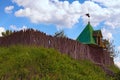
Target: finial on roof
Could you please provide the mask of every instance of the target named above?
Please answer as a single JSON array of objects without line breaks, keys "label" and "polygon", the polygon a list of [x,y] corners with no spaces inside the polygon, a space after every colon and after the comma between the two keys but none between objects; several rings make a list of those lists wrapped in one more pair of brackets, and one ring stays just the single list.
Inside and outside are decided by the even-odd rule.
[{"label": "finial on roof", "polygon": [[90,24],[90,14],[88,13],[86,14],[85,14],[88,18],[88,24]]}]

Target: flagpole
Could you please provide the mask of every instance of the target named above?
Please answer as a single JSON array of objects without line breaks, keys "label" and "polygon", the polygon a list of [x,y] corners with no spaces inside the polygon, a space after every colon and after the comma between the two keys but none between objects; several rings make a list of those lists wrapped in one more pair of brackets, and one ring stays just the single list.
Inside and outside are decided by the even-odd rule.
[{"label": "flagpole", "polygon": [[86,15],[88,18],[88,22],[90,25],[90,11],[89,13],[90,1],[92,0],[89,0],[88,12]]}]

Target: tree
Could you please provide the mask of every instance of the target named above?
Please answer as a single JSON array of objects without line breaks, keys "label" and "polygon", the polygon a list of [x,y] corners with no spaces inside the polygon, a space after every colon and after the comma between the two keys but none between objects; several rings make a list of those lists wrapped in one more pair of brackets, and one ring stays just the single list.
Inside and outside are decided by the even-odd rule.
[{"label": "tree", "polygon": [[12,32],[11,30],[7,30],[4,32],[2,32],[2,36],[4,37],[9,35],[13,33]]},{"label": "tree", "polygon": [[66,36],[63,30],[56,32],[54,36],[57,37],[67,38],[66,37]]},{"label": "tree", "polygon": [[111,57],[115,57],[116,56],[115,53],[115,48],[114,50],[115,46],[113,45],[113,41],[109,42],[111,41],[105,39],[103,42],[104,42],[106,50],[108,51],[106,52],[109,52]]}]

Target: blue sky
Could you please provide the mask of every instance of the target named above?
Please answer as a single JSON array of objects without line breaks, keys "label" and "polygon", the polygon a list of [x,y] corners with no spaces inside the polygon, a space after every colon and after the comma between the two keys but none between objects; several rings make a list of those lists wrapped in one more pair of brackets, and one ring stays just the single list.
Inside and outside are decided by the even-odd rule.
[{"label": "blue sky", "polygon": [[[18,28],[25,26],[29,28],[32,28],[37,29],[51,35],[55,35],[53,34],[59,30],[56,28],[56,25],[52,24],[37,23],[37,24],[31,22],[28,18],[24,17],[17,17],[14,15],[15,11],[20,9],[21,8],[23,7],[20,7],[16,4],[11,1],[13,0],[1,0],[0,5],[0,12],[1,10],[0,14],[1,18],[0,19],[0,24],[1,28],[3,26],[7,31],[7,29],[11,30],[15,30],[10,27],[12,24],[12,26],[16,26]],[[75,26],[69,29],[70,28],[62,28],[65,32],[67,36],[73,39],[77,39],[76,38],[82,30],[80,29],[78,28],[80,28],[84,29],[82,28],[86,26],[85,25],[83,26],[83,25],[82,23],[81,25],[82,21],[81,19],[80,23],[73,25]],[[11,13],[6,13],[5,11],[5,7],[6,7],[8,6],[14,6],[14,8]],[[83,3],[85,1],[83,0],[78,1]],[[68,1],[71,3],[72,3],[72,0]],[[83,27],[82,27],[78,27],[82,25]],[[60,0],[63,1],[65,0]]]},{"label": "blue sky", "polygon": [[[41,31],[48,34],[49,35],[54,35],[54,33],[60,30],[64,30],[64,31],[66,35],[67,36],[72,39],[76,39],[81,32],[85,27],[87,25],[88,19],[85,15],[86,13],[90,13],[91,17],[90,22],[91,20],[91,24],[95,30],[100,29],[101,29],[104,38],[111,40],[111,41],[114,40],[115,49],[118,51],[120,51],[120,40],[119,36],[120,32],[120,22],[119,24],[120,18],[118,17],[120,13],[120,4],[119,6],[120,0],[115,1],[113,0],[70,0],[33,0],[24,0],[25,1],[19,0],[0,0],[0,33],[6,30],[20,30],[26,28],[33,28]],[[120,64],[120,60],[118,56],[115,60],[118,63],[116,64]]]}]

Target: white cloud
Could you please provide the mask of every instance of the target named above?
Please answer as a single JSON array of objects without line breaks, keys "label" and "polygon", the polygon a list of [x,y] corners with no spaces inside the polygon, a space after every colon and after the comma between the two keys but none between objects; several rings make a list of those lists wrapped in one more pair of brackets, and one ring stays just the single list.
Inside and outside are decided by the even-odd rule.
[{"label": "white cloud", "polygon": [[14,2],[16,2],[19,6],[23,6],[24,8],[19,10],[15,12],[15,15],[19,17],[27,17],[34,23],[38,23],[53,24],[57,25],[57,27],[64,27],[71,28],[74,24],[78,23],[78,20],[80,17],[82,10],[80,9],[81,5],[78,1],[74,1],[71,5],[68,1],[61,2],[57,0],[45,0],[43,1],[39,0],[35,0],[34,2],[32,1],[31,3],[31,0],[27,0],[23,2],[24,1],[18,0],[14,0]]},{"label": "white cloud", "polygon": [[6,6],[8,7],[4,7],[6,8],[4,9],[6,13],[12,13],[12,11],[14,8],[14,6]]},{"label": "white cloud", "polygon": [[35,1],[29,0],[22,1],[20,0],[14,0],[12,1],[18,4],[18,5],[24,7],[15,12],[15,15],[18,17],[26,17],[30,19],[33,23],[37,23],[54,24],[58,26],[56,27],[65,27],[69,28],[73,27],[76,23],[78,23],[79,18],[82,17],[84,21],[85,22],[89,21],[87,20],[88,18],[84,15],[89,12],[91,16],[91,24],[94,26],[96,26],[101,23],[100,22],[104,21],[106,26],[112,27],[112,29],[115,29],[116,27],[120,27],[120,22],[119,24],[120,18],[118,17],[120,13],[120,4],[119,6],[120,0],[114,1],[116,0],[99,0],[85,1],[84,3],[80,3],[77,1],[73,1],[71,4],[67,1],[61,2],[63,1],[55,0],[33,0]]},{"label": "white cloud", "polygon": [[[109,26],[112,27],[114,30],[116,27],[120,27],[120,24],[119,21],[120,21],[119,14],[120,14],[120,5],[119,4],[120,3],[120,0],[117,0],[117,1],[116,0],[92,0],[94,1],[97,2],[103,5],[103,6],[105,6],[106,8],[102,8],[102,9],[106,9],[107,13],[106,13],[106,16],[108,16],[107,18],[106,17],[103,17],[107,21],[105,23],[106,26]],[[101,11],[100,13],[103,13],[104,16],[105,16],[104,12]],[[101,16],[102,17],[102,16]],[[106,18],[106,19],[105,18]]]},{"label": "white cloud", "polygon": [[117,50],[120,51],[120,46],[119,47],[118,45]]},{"label": "white cloud", "polygon": [[[90,13],[90,17],[91,23],[93,26],[97,26],[100,22],[105,21],[110,15],[109,11],[105,8],[103,8],[97,4],[93,2],[87,1],[85,1],[84,4],[82,4],[83,13],[86,14],[86,13]],[[84,22],[88,22],[88,20],[86,19],[89,19],[85,16],[83,16]],[[86,10],[85,11],[85,9],[86,9]]]},{"label": "white cloud", "polygon": [[22,30],[26,30],[27,28],[27,26],[23,26],[19,29]]},{"label": "white cloud", "polygon": [[117,52],[115,53],[116,55],[114,59],[114,62],[116,66],[120,69],[120,46],[119,46],[116,48]]},{"label": "white cloud", "polygon": [[119,2],[120,4],[120,0],[115,1],[117,0],[91,0],[99,3],[100,3],[100,4],[105,6],[108,7],[120,7]]},{"label": "white cloud", "polygon": [[5,28],[4,27],[0,27],[0,36],[2,36],[2,32],[5,32]]},{"label": "white cloud", "polygon": [[10,25],[10,27],[11,29],[16,31],[23,30],[27,29],[27,26],[18,27],[14,25]]},{"label": "white cloud", "polygon": [[120,70],[120,62],[115,62],[115,64]]},{"label": "white cloud", "polygon": [[112,33],[108,30],[104,28],[102,30],[103,38],[110,40],[114,38],[113,37]]}]

